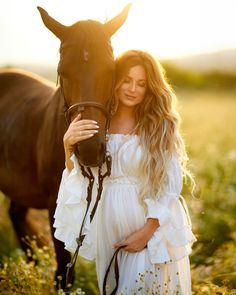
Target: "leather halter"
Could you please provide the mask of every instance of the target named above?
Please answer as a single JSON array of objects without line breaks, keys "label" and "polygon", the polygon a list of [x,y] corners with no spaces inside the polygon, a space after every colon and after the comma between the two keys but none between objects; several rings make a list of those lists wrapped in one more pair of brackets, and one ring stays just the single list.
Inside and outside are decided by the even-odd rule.
[{"label": "leather halter", "polygon": [[[70,106],[67,104],[64,93],[63,83],[61,77],[60,80],[60,85],[61,93],[63,97],[65,105],[64,116],[65,114],[66,121],[69,126],[70,122],[70,113],[77,109],[78,113],[85,111],[85,107],[93,107],[99,109],[105,115],[106,119],[105,133],[106,135],[110,124],[111,116],[111,108],[113,104],[114,100],[113,93],[111,93],[110,99],[109,99],[107,107],[102,104],[98,102],[90,101],[86,101],[78,102]],[[114,84],[114,77],[113,79],[113,86]]]},{"label": "leather halter", "polygon": [[76,110],[79,112],[77,113],[83,112],[85,109],[85,107],[93,107],[98,109],[102,111],[108,121],[110,121],[110,113],[107,109],[103,104],[91,101],[88,101],[84,102],[79,102],[72,105],[66,110],[65,109],[65,114],[66,120],[69,125],[70,121],[70,113],[71,113]]}]

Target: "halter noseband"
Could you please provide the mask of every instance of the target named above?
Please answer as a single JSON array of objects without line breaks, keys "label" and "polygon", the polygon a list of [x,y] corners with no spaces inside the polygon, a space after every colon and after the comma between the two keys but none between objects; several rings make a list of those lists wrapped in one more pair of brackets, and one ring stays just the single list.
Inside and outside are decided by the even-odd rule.
[{"label": "halter noseband", "polygon": [[[83,112],[85,109],[85,107],[93,107],[99,109],[105,115],[106,119],[105,133],[107,133],[110,124],[111,116],[111,109],[114,102],[113,92],[112,94],[111,92],[110,98],[107,104],[107,106],[105,106],[101,103],[92,101],[86,101],[78,102],[70,106],[67,103],[65,97],[62,79],[60,77],[60,82],[61,94],[63,97],[65,105],[64,116],[65,114],[66,121],[69,126],[70,122],[70,114],[75,110],[77,110],[79,112]],[[112,90],[114,87],[114,76],[113,79],[113,85]],[[57,78],[57,83],[58,81],[58,76]]]},{"label": "halter noseband", "polygon": [[108,111],[106,107],[102,104],[97,102],[89,101],[85,101],[87,102],[79,102],[72,105],[67,109],[65,111],[65,117],[68,124],[69,124],[70,120],[70,114],[74,112],[73,111],[77,110],[79,112],[83,112],[85,109],[85,107],[92,107],[97,108],[102,111],[108,121],[110,120],[110,111]]}]

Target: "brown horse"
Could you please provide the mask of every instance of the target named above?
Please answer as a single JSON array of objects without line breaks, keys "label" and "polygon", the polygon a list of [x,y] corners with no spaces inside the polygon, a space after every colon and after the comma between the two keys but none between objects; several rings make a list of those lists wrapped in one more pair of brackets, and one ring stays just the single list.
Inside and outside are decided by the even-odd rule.
[{"label": "brown horse", "polygon": [[[100,126],[98,134],[80,144],[76,148],[80,163],[87,166],[96,166],[104,159],[105,145],[105,131],[107,120],[105,108],[113,92],[114,68],[114,60],[112,48],[109,39],[124,22],[128,14],[129,4],[121,13],[105,24],[90,20],[77,22],[71,26],[64,26],[51,17],[42,8],[38,8],[43,21],[47,28],[57,36],[61,41],[58,71],[61,83],[58,88],[39,77],[19,71],[6,71],[0,73],[0,190],[11,199],[11,203],[9,213],[19,239],[27,234],[27,225],[26,214],[29,208],[48,209],[49,213],[52,235],[53,237],[53,218],[58,190],[61,176],[64,165],[63,136],[67,127],[63,112],[69,108],[68,117],[69,122],[74,112],[83,112],[83,118],[95,119]],[[64,244],[54,239],[55,250],[58,263],[57,275],[63,276],[62,287],[64,284],[66,265],[70,259],[70,254],[64,250]],[[78,106],[77,102],[82,102],[82,106]],[[26,246],[21,241],[22,247]]]}]

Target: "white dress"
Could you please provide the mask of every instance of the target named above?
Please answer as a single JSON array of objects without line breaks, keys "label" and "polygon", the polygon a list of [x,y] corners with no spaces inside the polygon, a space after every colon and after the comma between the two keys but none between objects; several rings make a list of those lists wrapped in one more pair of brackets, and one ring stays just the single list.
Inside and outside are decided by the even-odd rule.
[{"label": "white dress", "polygon": [[[132,253],[122,250],[118,253],[119,273],[119,286],[116,294],[165,294],[172,295],[176,294],[191,295],[191,282],[189,260],[188,256],[191,251],[192,244],[196,239],[191,230],[191,224],[186,204],[180,195],[182,188],[182,176],[177,157],[172,156],[168,169],[168,176],[161,197],[156,201],[147,196],[145,201],[148,209],[147,214],[137,199],[140,180],[137,175],[138,167],[142,153],[138,135],[109,134],[107,148],[112,157],[112,175],[104,180],[103,193],[93,220],[90,225],[88,213],[83,232],[86,236],[78,255],[90,260],[96,259],[96,266],[99,286],[101,294],[105,273],[115,249],[112,247],[116,242],[120,242],[132,233],[142,228],[148,218],[158,218],[160,226],[153,235],[145,249],[139,252]],[[63,173],[57,200],[57,206],[54,217],[55,237],[65,243],[65,249],[71,252],[75,251],[77,245],[76,240],[79,234],[82,221],[86,208],[86,201],[88,180],[83,177],[74,154],[71,158],[74,163],[74,169],[69,173],[66,168]],[[115,285],[114,271],[112,267],[107,280],[108,292],[113,290]],[[90,213],[96,197],[97,189],[95,184],[93,192],[93,197],[90,207]],[[93,168],[95,175],[97,170]]]}]

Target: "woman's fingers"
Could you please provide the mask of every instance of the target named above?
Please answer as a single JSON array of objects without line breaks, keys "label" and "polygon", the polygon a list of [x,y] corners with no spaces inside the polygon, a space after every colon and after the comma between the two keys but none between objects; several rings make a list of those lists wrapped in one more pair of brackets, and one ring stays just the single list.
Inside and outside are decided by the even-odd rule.
[{"label": "woman's fingers", "polygon": [[81,124],[81,122],[76,122],[73,126],[73,128],[83,130],[94,130],[99,129],[99,126],[96,124],[88,123],[90,124],[86,123],[88,124]]},{"label": "woman's fingers", "polygon": [[74,130],[73,132],[67,133],[65,137],[64,136],[64,141],[66,144],[67,145],[72,146],[77,143],[86,139],[90,138],[99,132],[97,131],[99,130],[87,130],[83,131],[79,130]]},{"label": "woman's fingers", "polygon": [[70,137],[71,136],[81,136],[85,135],[94,134],[98,133],[98,127],[91,125],[85,125],[83,126],[71,126],[69,132],[68,131]]},{"label": "woman's fingers", "polygon": [[79,122],[79,125],[83,125],[90,124],[96,125],[98,124],[97,121],[93,120],[83,119],[81,119],[81,113],[80,113],[71,121],[71,125],[72,123],[76,123],[78,124]]},{"label": "woman's fingers", "polygon": [[72,122],[69,127],[69,129],[84,131],[85,130],[95,130],[99,129],[98,123],[96,121],[90,120],[79,120],[75,119],[80,117],[77,116]]},{"label": "woman's fingers", "polygon": [[80,120],[81,118],[81,113],[79,113],[72,121],[72,122],[76,122]]},{"label": "woman's fingers", "polygon": [[116,248],[123,246],[126,246],[127,242],[126,239],[123,240],[114,244],[113,247]]},{"label": "woman's fingers", "polygon": [[74,145],[79,142],[92,137],[94,134],[90,134],[86,135],[74,136],[75,137],[71,138],[70,145]]},{"label": "woman's fingers", "polygon": [[81,114],[78,114],[73,120],[70,125],[64,136],[64,144],[65,148],[70,150],[74,149],[74,145],[79,142],[90,138],[96,134],[98,133],[98,131],[99,127],[97,122],[93,120],[89,120],[85,119],[81,120]]},{"label": "woman's fingers", "polygon": [[99,132],[97,131],[99,130],[78,130],[80,129],[74,131],[74,136],[82,136],[91,135],[89,134],[93,135]]},{"label": "woman's fingers", "polygon": [[78,121],[74,123],[73,122],[73,126],[79,127],[83,129],[98,129],[99,127],[97,123],[94,122],[96,121],[86,120],[81,120],[79,121]]}]

